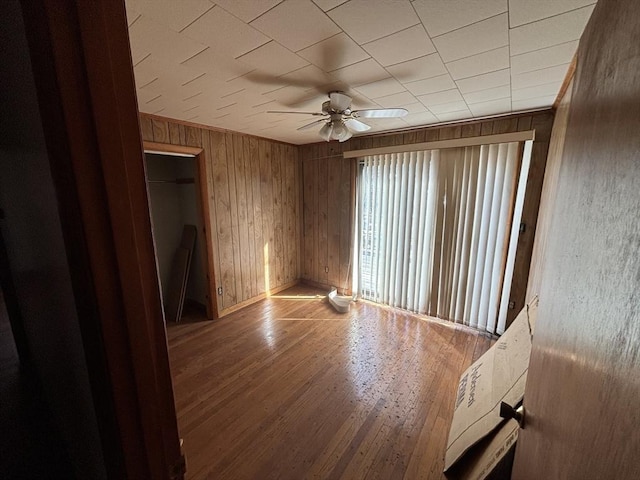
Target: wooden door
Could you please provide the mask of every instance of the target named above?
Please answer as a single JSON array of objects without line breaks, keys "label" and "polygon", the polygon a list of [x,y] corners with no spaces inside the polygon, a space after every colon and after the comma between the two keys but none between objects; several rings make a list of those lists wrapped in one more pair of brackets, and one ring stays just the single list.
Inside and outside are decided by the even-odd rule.
[{"label": "wooden door", "polygon": [[524,402],[527,420],[518,442],[513,473],[513,479],[640,479],[640,3],[635,0],[600,0],[581,40],[562,160],[542,276],[538,317]]}]

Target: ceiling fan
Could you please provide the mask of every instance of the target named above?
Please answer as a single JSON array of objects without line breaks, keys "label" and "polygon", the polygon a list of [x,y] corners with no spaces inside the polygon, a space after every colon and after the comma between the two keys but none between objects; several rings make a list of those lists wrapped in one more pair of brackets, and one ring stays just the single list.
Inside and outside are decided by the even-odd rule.
[{"label": "ceiling fan", "polygon": [[329,100],[322,103],[322,112],[271,111],[266,113],[282,113],[301,114],[319,116],[323,118],[305,125],[296,130],[305,130],[324,123],[318,134],[326,141],[335,140],[343,142],[351,138],[354,132],[363,132],[369,130],[371,127],[357,118],[396,118],[406,116],[408,112],[405,108],[394,108],[351,110],[351,104],[352,100],[351,97],[342,92],[334,91],[329,93]]}]

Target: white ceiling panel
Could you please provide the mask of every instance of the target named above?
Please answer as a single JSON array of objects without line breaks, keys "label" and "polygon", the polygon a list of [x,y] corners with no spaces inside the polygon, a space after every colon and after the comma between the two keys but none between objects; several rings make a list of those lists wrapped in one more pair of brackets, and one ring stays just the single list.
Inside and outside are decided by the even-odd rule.
[{"label": "white ceiling panel", "polygon": [[483,0],[479,1],[459,0],[417,0],[413,2],[414,7],[430,35],[434,37],[467,26],[500,14],[507,12],[507,0]]},{"label": "white ceiling panel", "polygon": [[242,55],[268,42],[269,38],[252,27],[224,10],[220,7],[216,6],[187,27],[182,33],[192,39],[207,45],[216,51],[235,57]]},{"label": "white ceiling panel", "polygon": [[544,97],[553,95],[554,91],[556,94],[560,88],[561,82],[553,82],[545,84],[519,89],[512,89],[512,100],[516,101],[534,98]]},{"label": "white ceiling panel", "polygon": [[488,19],[433,38],[432,39],[445,63],[509,45],[508,15],[505,13]]},{"label": "white ceiling panel", "polygon": [[342,4],[347,2],[349,0],[312,0],[325,12],[332,9]]},{"label": "white ceiling panel", "polygon": [[566,75],[569,65],[568,64],[551,67],[543,69],[516,75],[512,75],[511,83],[513,90],[554,82],[555,81],[562,82]]},{"label": "white ceiling panel", "polygon": [[215,2],[211,2],[220,6],[230,13],[239,18],[247,24],[280,3],[283,0],[215,0]]},{"label": "white ceiling panel", "polygon": [[446,112],[436,115],[439,121],[444,122],[450,122],[460,120],[467,119],[472,117],[472,113],[467,109],[453,112]]},{"label": "white ceiling panel", "polygon": [[363,49],[344,33],[341,33],[298,52],[297,53],[302,57],[327,72],[341,68],[367,59],[369,56]]},{"label": "white ceiling panel", "polygon": [[414,82],[406,83],[405,87],[415,95],[423,95],[457,88],[455,83],[449,74],[446,74]]},{"label": "white ceiling panel", "polygon": [[395,78],[404,83],[416,81],[448,73],[439,55],[436,53],[418,58],[395,65],[387,67],[387,71],[392,74]]},{"label": "white ceiling panel", "polygon": [[498,71],[463,79],[456,81],[457,86],[463,94],[484,90],[507,85],[510,85],[510,73],[509,69],[506,69]]},{"label": "white ceiling panel", "polygon": [[509,55],[509,47],[505,46],[497,49],[492,50],[451,62],[445,65],[454,80],[470,77],[503,69],[509,68],[510,64]]},{"label": "white ceiling panel", "polygon": [[457,101],[455,102],[451,102],[442,104],[434,105],[427,105],[430,111],[436,115],[439,115],[445,113],[458,112],[464,110],[468,108],[464,101]]},{"label": "white ceiling panel", "polygon": [[361,45],[418,24],[420,21],[409,1],[399,0],[351,0],[328,12],[329,16],[352,38]]},{"label": "white ceiling panel", "polygon": [[520,100],[512,100],[512,111],[526,110],[530,109],[547,107],[555,102],[556,95],[549,95],[549,96]]},{"label": "white ceiling panel", "polygon": [[456,102],[465,101],[457,88],[440,92],[424,95],[418,96],[418,100],[430,108],[432,106],[449,103]]},{"label": "white ceiling panel", "polygon": [[252,66],[261,72],[271,76],[277,76],[284,75],[298,69],[308,65],[308,62],[299,56],[293,53],[275,41],[272,41],[237,58],[242,62]]},{"label": "white ceiling panel", "polygon": [[593,6],[588,6],[580,9],[569,12],[511,29],[510,34],[511,55],[516,55],[560,44],[579,39],[586,24],[592,13]]},{"label": "white ceiling panel", "polygon": [[436,51],[434,46],[422,25],[417,25],[412,27],[363,45],[366,51],[382,65],[385,66],[393,65],[427,55]]},{"label": "white ceiling panel", "polygon": [[251,23],[252,26],[272,38],[292,51],[297,51],[319,42],[341,32],[340,28],[310,0],[286,0],[262,15]]},{"label": "white ceiling panel", "polygon": [[511,69],[512,75],[519,74],[554,66],[570,63],[577,49],[578,41],[576,40],[546,48],[541,49],[511,57]]},{"label": "white ceiling panel", "polygon": [[511,98],[504,98],[486,102],[482,102],[469,105],[470,110],[474,116],[485,116],[503,113],[511,108]]},{"label": "white ceiling panel", "polygon": [[394,78],[388,78],[386,79],[358,86],[356,90],[369,98],[374,99],[402,92],[406,89]]},{"label": "white ceiling panel", "polygon": [[535,2],[530,0],[509,0],[509,12],[510,24],[512,28],[525,24],[534,22],[542,19],[571,11],[586,6],[595,4],[594,0],[536,0]]},{"label": "white ceiling panel", "polygon": [[126,3],[134,10],[177,32],[181,31],[187,26],[213,7],[213,4],[207,0],[182,0],[179,2],[159,2],[156,0],[131,0]]},{"label": "white ceiling panel", "polygon": [[141,111],[298,144],[318,141],[317,129],[301,132],[295,130],[311,120],[299,115],[267,114],[265,110],[320,111],[329,91],[341,91],[352,97],[352,109],[406,107],[410,113],[406,118],[386,120],[365,119],[372,127],[370,133],[551,106],[562,84],[582,32],[593,8],[592,0],[256,0],[125,0],[139,107]]},{"label": "white ceiling panel", "polygon": [[465,93],[464,98],[468,105],[478,103],[482,103],[506,98],[510,99],[511,94],[511,90],[510,85],[506,85],[497,87],[473,92]]},{"label": "white ceiling panel", "polygon": [[351,85],[356,86],[384,79],[389,77],[390,73],[379,65],[374,59],[369,58],[369,59],[332,71],[331,75],[344,82]]}]

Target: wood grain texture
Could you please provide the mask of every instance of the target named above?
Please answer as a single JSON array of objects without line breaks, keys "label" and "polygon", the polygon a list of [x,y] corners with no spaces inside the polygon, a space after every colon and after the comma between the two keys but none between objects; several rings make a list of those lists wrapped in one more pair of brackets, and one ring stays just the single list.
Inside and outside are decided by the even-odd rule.
[{"label": "wood grain texture", "polygon": [[443,479],[443,457],[459,374],[492,344],[490,339],[467,328],[444,324],[364,302],[353,305],[350,314],[337,314],[316,289],[296,287],[212,323],[202,322],[171,325],[168,331],[180,431],[185,443],[189,479],[279,478],[284,479],[319,478]]},{"label": "wood grain texture", "polygon": [[180,145],[201,148],[202,169],[208,183],[206,206],[209,212],[208,234],[212,244],[210,256],[213,269],[213,292],[222,287],[222,295],[215,295],[217,317],[233,310],[236,305],[247,305],[262,298],[266,291],[288,285],[300,279],[299,260],[301,246],[299,223],[300,167],[297,147],[251,136],[189,124],[140,113],[143,139],[156,145]]},{"label": "wood grain texture", "polygon": [[565,478],[572,479],[640,479],[640,374],[640,292],[640,226],[637,220],[640,209],[640,170],[637,165],[640,152],[640,23],[640,4],[633,0],[601,0],[597,5],[581,39],[555,201],[542,274],[538,316],[524,401],[528,423],[518,440],[513,479]]},{"label": "wood grain texture", "polygon": [[[355,191],[356,160],[346,160],[335,156],[343,151],[356,150],[402,144],[428,142],[525,131],[535,129],[536,133],[522,220],[527,226],[519,239],[510,298],[515,306],[507,313],[507,325],[511,322],[524,305],[539,204],[553,119],[551,111],[517,115],[442,127],[423,128],[404,133],[355,137],[342,144],[336,142],[305,145],[299,147],[303,173],[303,232],[300,249],[303,254],[303,265],[300,277],[317,285],[331,286],[338,279],[338,286],[350,288],[352,271],[350,264],[352,252],[351,245],[353,206]],[[331,206],[335,206],[329,193],[339,192],[340,221],[338,231],[325,215],[332,216],[326,198]],[[338,171],[338,163],[342,164],[340,175],[332,173]],[[325,173],[325,166],[332,169],[331,173]],[[329,266],[329,275],[324,270],[324,266]],[[334,271],[337,267],[339,275]]]}]

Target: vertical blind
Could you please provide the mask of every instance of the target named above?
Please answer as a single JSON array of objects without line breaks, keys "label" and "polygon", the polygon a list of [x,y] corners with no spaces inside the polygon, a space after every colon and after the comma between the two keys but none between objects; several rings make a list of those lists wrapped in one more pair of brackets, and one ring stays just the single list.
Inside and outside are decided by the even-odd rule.
[{"label": "vertical blind", "polygon": [[376,302],[454,321],[494,333],[498,332],[497,325],[515,194],[519,159],[519,142],[367,156],[363,158],[359,179],[359,240],[358,251],[359,289],[362,297]]}]

